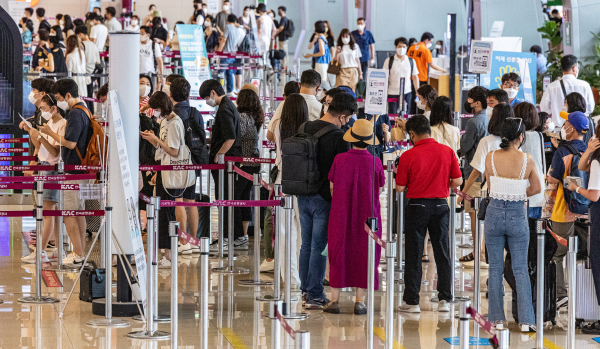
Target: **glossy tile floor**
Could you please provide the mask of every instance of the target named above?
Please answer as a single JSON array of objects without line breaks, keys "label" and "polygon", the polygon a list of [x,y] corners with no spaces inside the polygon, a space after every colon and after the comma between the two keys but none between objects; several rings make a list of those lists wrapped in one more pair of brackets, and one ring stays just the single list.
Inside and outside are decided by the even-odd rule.
[{"label": "glossy tile floor", "polygon": [[[155,341],[133,340],[125,335],[130,332],[143,329],[143,323],[131,321],[131,327],[115,329],[95,328],[86,325],[86,321],[97,318],[91,311],[91,304],[78,300],[79,284],[75,287],[71,299],[65,303],[77,277],[77,273],[58,274],[63,287],[47,288],[42,284],[42,294],[57,297],[61,302],[49,305],[31,305],[19,303],[17,298],[31,294],[35,286],[35,267],[23,264],[19,258],[27,254],[27,246],[23,241],[22,231],[33,230],[32,219],[0,218],[0,297],[4,302],[0,307],[0,348],[170,348],[170,341]],[[273,293],[272,287],[254,288],[238,286],[238,280],[247,279],[249,275],[227,276],[212,274],[210,280],[208,348],[272,348],[271,339],[273,331],[279,325],[267,318],[268,303],[255,301],[256,296]],[[435,288],[437,278],[435,266],[432,262],[424,265],[424,284],[421,289],[421,314],[407,314],[393,311],[395,348],[448,348],[452,346],[444,339],[458,335],[458,320],[449,313],[437,313],[437,303],[432,303],[430,299],[436,295]],[[343,349],[366,348],[366,336],[367,316],[353,315],[353,291],[347,290],[341,297],[342,314],[325,314],[319,310],[308,310],[309,316],[307,320],[288,320],[293,329],[311,331],[311,348]],[[179,348],[201,348],[200,338],[198,292],[199,288],[199,254],[180,258],[178,303],[179,307]],[[384,308],[386,283],[385,274],[380,269],[381,291],[375,293],[375,325],[374,348],[383,348],[385,333],[385,312],[393,310]],[[545,328],[544,336],[546,348],[566,348],[566,311],[562,310],[558,316],[556,325]],[[511,334],[511,348],[533,348],[536,344],[531,336],[520,333],[512,320],[510,291],[504,301]],[[159,270],[159,313],[168,313],[170,305],[170,270]],[[473,270],[458,267],[456,275],[457,295],[473,296],[471,290]],[[236,265],[252,269],[252,238],[248,252],[240,251]],[[599,345],[592,340],[593,336],[577,333],[576,348],[595,348]],[[482,313],[487,313],[487,302],[485,298],[487,270],[481,272]],[[281,334],[281,347],[294,348],[294,342],[282,329]],[[24,210],[31,206],[0,206],[0,210]],[[471,321],[471,335],[487,338],[486,332],[475,330]],[[170,323],[157,324],[159,330],[170,331]],[[395,301],[396,309],[403,289],[397,287]],[[469,235],[457,235],[458,244],[465,242]],[[301,303],[293,302],[296,312],[302,312]],[[261,274],[263,280],[272,280],[273,274]],[[211,260],[213,268],[227,262]],[[457,256],[461,256],[469,250],[457,250]],[[293,291],[292,296],[300,296],[299,291]],[[434,256],[429,245],[429,257]],[[64,311],[62,321],[58,315]]]}]

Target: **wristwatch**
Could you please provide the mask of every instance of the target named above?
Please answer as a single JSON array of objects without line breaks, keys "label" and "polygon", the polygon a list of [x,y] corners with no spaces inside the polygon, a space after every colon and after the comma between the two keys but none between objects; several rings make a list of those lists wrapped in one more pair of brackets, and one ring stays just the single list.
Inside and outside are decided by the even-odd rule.
[{"label": "wristwatch", "polygon": [[578,195],[579,193],[579,189],[582,187],[577,187],[575,191]]}]

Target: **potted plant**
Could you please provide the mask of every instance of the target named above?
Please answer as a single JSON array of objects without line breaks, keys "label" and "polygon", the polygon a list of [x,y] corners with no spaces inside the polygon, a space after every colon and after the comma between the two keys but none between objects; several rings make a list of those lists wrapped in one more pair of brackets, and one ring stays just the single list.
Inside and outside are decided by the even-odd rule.
[{"label": "potted plant", "polygon": [[547,71],[545,74],[537,76],[536,89],[539,95],[537,100],[541,100],[541,96],[543,92],[543,77],[550,74],[552,82],[562,76],[562,70],[560,65],[560,61],[563,55],[561,48],[562,37],[560,35],[560,29],[555,21],[546,21],[543,26],[537,29],[538,32],[542,33],[542,39],[549,39],[549,49],[546,51],[548,64]]}]

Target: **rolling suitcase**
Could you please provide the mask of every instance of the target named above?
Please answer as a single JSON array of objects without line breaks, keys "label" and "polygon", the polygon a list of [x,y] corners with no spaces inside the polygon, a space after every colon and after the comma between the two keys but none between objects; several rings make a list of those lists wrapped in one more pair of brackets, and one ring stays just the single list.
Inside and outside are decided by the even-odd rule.
[{"label": "rolling suitcase", "polygon": [[105,269],[98,269],[93,261],[89,261],[89,265],[85,267],[81,273],[80,288],[79,299],[86,302],[91,302],[95,299],[101,298],[105,298]]},{"label": "rolling suitcase", "polygon": [[[600,307],[598,303],[592,272],[589,261],[589,248],[590,244],[588,242],[587,247],[587,256],[586,260],[578,260],[576,267],[576,294],[575,315],[577,328],[583,323],[600,320]],[[590,241],[591,233],[591,224],[586,221],[587,229],[587,241]]]}]

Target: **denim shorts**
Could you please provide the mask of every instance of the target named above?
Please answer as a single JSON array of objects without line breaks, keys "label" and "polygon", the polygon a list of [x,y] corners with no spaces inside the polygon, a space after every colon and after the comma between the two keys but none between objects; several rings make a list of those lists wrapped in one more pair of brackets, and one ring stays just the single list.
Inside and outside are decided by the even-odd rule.
[{"label": "denim shorts", "polygon": [[[45,201],[49,201],[58,202],[59,198],[59,192],[58,190],[48,189],[43,189],[43,200]],[[42,176],[47,176],[56,175],[59,173],[56,171],[39,171],[39,175]],[[51,165],[50,163],[45,161],[42,161],[38,164],[46,166]],[[53,182],[50,181],[46,182],[43,183],[59,183],[57,182]]]}]

